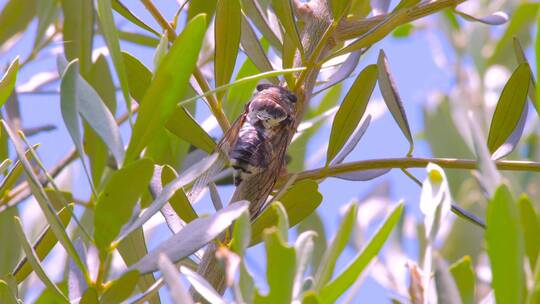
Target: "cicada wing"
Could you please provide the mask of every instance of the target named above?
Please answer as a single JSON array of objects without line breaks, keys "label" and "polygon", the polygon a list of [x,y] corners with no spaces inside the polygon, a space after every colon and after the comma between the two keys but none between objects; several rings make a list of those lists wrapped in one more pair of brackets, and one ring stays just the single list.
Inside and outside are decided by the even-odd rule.
[{"label": "cicada wing", "polygon": [[191,188],[188,192],[188,196],[190,200],[197,198],[202,191],[207,187],[210,182],[213,182],[222,170],[228,163],[228,153],[230,149],[236,141],[239,131],[245,120],[245,112],[236,119],[236,120],[225,134],[218,144],[216,152],[207,158],[215,157],[215,162],[197,177],[194,181]]}]

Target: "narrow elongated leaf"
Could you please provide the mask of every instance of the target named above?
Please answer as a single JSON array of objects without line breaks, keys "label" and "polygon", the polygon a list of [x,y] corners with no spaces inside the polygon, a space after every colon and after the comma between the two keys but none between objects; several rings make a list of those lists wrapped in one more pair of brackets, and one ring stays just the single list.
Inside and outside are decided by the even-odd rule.
[{"label": "narrow elongated leaf", "polygon": [[294,282],[293,287],[293,298],[296,299],[301,297],[302,286],[304,282],[304,275],[312,259],[313,252],[314,248],[314,241],[313,239],[317,237],[317,233],[314,231],[306,231],[299,235],[294,245],[296,254],[296,265]]},{"label": "narrow elongated leaf", "polygon": [[496,107],[490,126],[487,142],[488,149],[492,153],[494,152],[505,143],[517,126],[524,110],[530,81],[530,69],[527,63],[522,63],[517,67],[504,87]]},{"label": "narrow elongated leaf", "polygon": [[351,204],[348,208],[339,227],[322,259],[320,268],[318,270],[315,279],[315,290],[321,292],[325,287],[332,277],[335,265],[339,256],[342,252],[349,241],[353,226],[356,218],[357,206],[356,204]]},{"label": "narrow elongated leaf", "polygon": [[178,271],[172,262],[168,259],[166,255],[162,254],[159,258],[158,263],[159,270],[161,271],[166,282],[169,287],[169,292],[174,302],[175,303],[195,304],[192,298],[186,289],[185,289],[180,280]]},{"label": "narrow elongated leaf", "polygon": [[487,208],[487,226],[485,236],[487,244],[487,251],[490,261],[492,272],[492,285],[497,303],[521,303],[523,299],[524,277],[523,268],[524,248],[521,228],[518,211],[508,187],[504,184],[498,187]]},{"label": "narrow elongated leaf", "polygon": [[157,70],[162,60],[167,53],[168,52],[168,48],[169,42],[167,32],[166,32],[161,35],[161,38],[155,50],[153,60],[154,69]]},{"label": "narrow elongated leaf", "polygon": [[399,95],[395,82],[391,74],[388,62],[385,54],[383,50],[380,50],[377,64],[378,66],[378,75],[379,87],[384,100],[394,119],[409,142],[410,147],[407,155],[411,155],[414,148],[414,145],[408,121],[401,98]]},{"label": "narrow elongated leaf", "polygon": [[342,148],[345,144],[357,126],[363,116],[377,80],[377,66],[373,65],[369,65],[358,76],[345,97],[339,109],[334,118],[331,131],[327,153],[326,166],[330,163]]},{"label": "narrow elongated leaf", "polygon": [[242,0],[242,9],[254,24],[257,28],[273,47],[279,52],[281,51],[282,43],[280,38],[274,30],[278,29],[273,29],[265,14],[259,4],[257,0]]},{"label": "narrow elongated leaf", "polygon": [[284,36],[287,36],[291,41],[294,46],[303,54],[304,50],[300,38],[298,28],[297,28],[291,0],[270,0],[275,13],[284,29]]},{"label": "narrow elongated leaf", "polygon": [[90,69],[92,62],[92,57],[95,14],[93,1],[81,0],[61,0],[64,22],[62,29],[63,31],[63,39],[68,42],[63,44],[65,56],[69,62],[79,58],[81,74],[86,76]]},{"label": "narrow elongated leaf", "polygon": [[177,262],[193,253],[204,246],[215,238],[231,225],[233,221],[240,217],[247,208],[249,203],[246,201],[240,201],[228,205],[228,206],[208,217],[196,219],[185,226],[182,230],[165,241],[134,265],[130,268],[140,270],[142,274],[157,270],[157,263],[160,255],[165,254],[172,262]]},{"label": "narrow elongated leaf", "polygon": [[216,144],[207,132],[203,129],[186,109],[182,106],[178,106],[171,115],[165,126],[169,131],[181,139],[209,154],[216,150]]},{"label": "narrow elongated leaf", "polygon": [[206,1],[197,1],[191,2],[189,3],[187,21],[191,21],[192,19],[200,14],[206,14],[208,20],[211,20],[216,10],[217,2],[217,0],[210,0]]},{"label": "narrow elongated leaf", "polygon": [[317,91],[313,94],[315,95],[341,82],[350,76],[354,70],[357,66],[360,58],[363,53],[359,51],[351,53],[347,58],[341,65],[337,71],[333,74],[330,77],[324,84],[317,88]]},{"label": "narrow elongated leaf", "polygon": [[[248,57],[249,57],[258,70],[262,72],[268,71],[272,71],[273,69],[272,65],[267,56],[265,50],[261,44],[250,24],[245,14],[242,14],[241,33],[241,44]],[[271,78],[271,82],[278,85],[277,78]]]},{"label": "narrow elongated leaf", "polygon": [[7,244],[10,246],[2,246],[0,249],[0,256],[2,257],[0,260],[0,274],[4,280],[8,280],[3,275],[10,273],[17,264],[20,259],[23,252],[18,237],[13,232],[15,224],[12,217],[19,216],[19,210],[16,208],[8,208],[0,212],[0,238]]},{"label": "narrow elongated leaf", "polygon": [[[536,58],[540,58],[540,43],[537,42],[540,41],[540,19],[537,19],[536,32],[536,41],[535,52]],[[536,91],[535,98],[538,98],[537,99],[534,103],[538,113],[540,116],[540,83],[536,83]],[[540,60],[536,60],[536,76],[537,74],[540,78]]]},{"label": "narrow elongated leaf", "polygon": [[[279,200],[285,209],[289,223],[288,226],[293,227],[315,211],[322,201],[322,196],[318,190],[318,185],[315,181],[309,180],[304,180],[296,183],[289,189],[285,193]],[[252,232],[250,245],[252,246],[258,243],[262,240],[263,231],[266,229],[279,224],[279,220],[275,212],[272,208],[266,208],[264,212],[259,216],[256,219],[252,225]]]},{"label": "narrow elongated leaf", "polygon": [[525,102],[524,107],[519,119],[515,128],[504,143],[493,153],[492,158],[496,160],[500,159],[510,154],[515,149],[519,142],[522,136],[525,127],[526,119],[527,121],[528,111],[529,107],[527,102]]},{"label": "narrow elongated leaf", "polygon": [[130,91],[130,93],[135,100],[140,104],[141,103],[148,88],[152,80],[152,72],[142,63],[135,57],[130,54],[131,53],[123,52],[122,53],[123,58],[126,68]]},{"label": "narrow elongated leaf", "polygon": [[328,3],[330,3],[330,7],[333,17],[334,22],[338,22],[342,17],[347,15],[352,3],[352,1],[348,0],[332,0]]},{"label": "narrow elongated leaf", "polygon": [[521,226],[524,233],[525,247],[525,252],[526,252],[531,270],[534,271],[537,264],[537,259],[540,252],[540,242],[539,238],[540,234],[540,221],[530,199],[526,195],[522,195],[518,200],[518,204],[520,215]]},{"label": "narrow elongated leaf", "polygon": [[65,304],[69,302],[68,300],[62,292],[47,275],[42,267],[38,257],[36,253],[32,247],[24,232],[22,224],[19,218],[15,217],[14,219],[17,225],[15,225],[15,232],[19,238],[29,263],[40,279],[47,287],[55,291],[56,294],[65,300]]},{"label": "narrow elongated leaf", "polygon": [[131,294],[134,290],[137,282],[139,278],[139,272],[136,270],[132,270],[125,273],[120,277],[110,282],[110,286],[104,291],[103,295],[100,300],[100,303],[108,303],[112,304],[116,303],[120,303],[127,299]]},{"label": "narrow elongated leaf", "polygon": [[343,162],[348,155],[352,152],[362,137],[369,126],[371,119],[371,115],[368,114],[366,118],[359,124],[350,136],[348,140],[341,150],[336,156],[331,163],[333,165],[339,164]]},{"label": "narrow elongated leaf", "polygon": [[[41,261],[46,257],[58,241],[50,227],[48,227],[43,231],[32,246],[36,254],[37,258]],[[13,274],[17,282],[17,283],[21,283],[32,271],[32,267],[28,262],[27,258],[23,258],[18,264],[13,272]],[[68,227],[67,226],[71,218],[71,212],[66,209],[67,208],[63,208],[57,213],[60,220],[64,227]],[[69,208],[73,208],[73,204],[71,204]]]},{"label": "narrow elongated leaf", "polygon": [[474,270],[472,266],[470,256],[465,256],[460,260],[450,266],[450,271],[455,281],[459,291],[461,299],[463,304],[471,304],[475,303],[475,275]]},{"label": "narrow elongated leaf", "polygon": [[436,292],[437,290],[437,302],[441,304],[461,304],[460,294],[456,284],[457,283],[449,272],[447,263],[444,259],[438,256],[434,257]]},{"label": "narrow elongated leaf", "polygon": [[214,28],[215,30],[215,47],[214,70],[216,86],[220,86],[229,82],[234,69],[240,41],[241,29],[241,8],[239,0],[218,0],[217,2],[215,24]]},{"label": "narrow elongated leaf", "polygon": [[2,3],[5,3],[0,14],[0,45],[5,45],[5,42],[19,33],[26,29],[28,25],[34,17],[36,13],[36,4],[35,0],[9,0]]},{"label": "narrow elongated leaf", "polygon": [[[156,48],[159,43],[159,39],[146,35],[140,33],[123,31],[119,30],[118,33],[119,39],[136,44],[142,46]],[[129,73],[130,72],[128,70],[127,73]],[[128,75],[128,80],[129,78],[129,74]]]},{"label": "narrow elongated leaf", "polygon": [[[233,87],[227,92],[226,101],[223,106],[226,114],[229,119],[233,122],[241,113],[244,108],[246,103],[250,100],[257,85],[258,81],[253,81],[247,82],[241,85],[235,86]],[[250,58],[246,58],[246,59],[240,68],[236,77],[238,79],[251,75],[255,75],[259,73],[259,69],[255,66]]]},{"label": "narrow elongated leaf", "polygon": [[132,136],[126,154],[126,162],[129,163],[135,159],[158,131],[162,128],[170,117],[175,108],[178,101],[183,95],[188,83],[189,77],[194,69],[206,26],[205,15],[201,15],[192,19],[182,33],[174,42],[169,52],[159,67],[144,97],[140,107],[138,117],[133,129]]},{"label": "narrow elongated leaf", "polygon": [[[357,279],[370,262],[379,252],[401,217],[404,206],[401,202],[390,214],[360,254],[347,266],[345,270],[329,283],[324,286],[321,291],[320,296],[323,303],[332,303],[336,301],[338,297],[344,293]],[[351,214],[356,217],[354,210],[353,212],[349,211],[346,218],[348,220]],[[343,240],[338,231],[338,237]],[[345,228],[344,224],[341,226]],[[352,207],[351,210],[356,207]]]},{"label": "narrow elongated leaf", "polygon": [[0,81],[0,109],[8,99],[8,98],[14,90],[19,66],[19,61],[18,56],[10,65],[4,75]]},{"label": "narrow elongated leaf", "polygon": [[205,299],[210,303],[222,304],[226,303],[222,298],[218,292],[213,288],[211,284],[206,281],[202,276],[188,268],[184,266],[180,266],[180,271],[186,278],[191,284],[193,288]]},{"label": "narrow elongated leaf", "polygon": [[16,304],[20,303],[18,302],[16,297],[11,291],[8,285],[5,281],[1,280],[0,281],[0,301],[1,303],[10,304]]},{"label": "narrow elongated leaf", "polygon": [[492,14],[485,17],[475,17],[464,12],[458,10],[453,11],[462,17],[466,20],[470,21],[479,22],[490,25],[500,25],[505,24],[508,20],[509,18],[507,14],[503,12],[496,12]]},{"label": "narrow elongated leaf", "polygon": [[[191,222],[198,217],[182,187],[179,187],[176,191],[174,195],[169,199],[169,203],[174,210],[181,219],[187,223]],[[175,171],[172,167],[168,166],[164,166],[162,170],[162,174],[161,179],[163,185],[170,183],[178,177]]]},{"label": "narrow elongated leaf", "polygon": [[277,228],[273,227],[265,231],[264,238],[268,265],[279,265],[279,267],[269,267],[266,274],[269,291],[268,295],[264,296],[256,294],[255,303],[291,303],[295,272],[296,256],[294,248],[290,246],[282,239],[281,234]]},{"label": "narrow elongated leaf", "polygon": [[112,0],[112,7],[115,11],[134,24],[143,29],[155,35],[156,36],[160,36],[159,32],[158,32],[152,28],[148,25],[131,11],[119,0]]},{"label": "narrow elongated leaf", "polygon": [[94,223],[95,230],[94,233],[96,244],[102,250],[107,249],[110,244],[116,237],[120,231],[121,227],[128,222],[132,214],[132,211],[137,201],[142,195],[149,183],[152,176],[153,168],[153,163],[148,159],[141,159],[115,172],[105,185],[97,200],[95,212]]},{"label": "narrow elongated leaf", "polygon": [[240,256],[243,256],[244,252],[249,245],[250,240],[251,236],[251,228],[249,214],[250,213],[246,212],[242,215],[241,215],[235,223],[233,231],[233,236],[231,242],[231,247],[230,245],[231,250]]},{"label": "narrow elongated leaf", "polygon": [[375,169],[371,170],[366,170],[347,173],[345,173],[333,176],[335,178],[352,181],[368,181],[374,179],[383,175],[389,172],[392,169]]},{"label": "narrow elongated leaf", "polygon": [[116,24],[114,22],[111,0],[97,0],[97,7],[100,24],[100,27],[104,37],[119,80],[126,106],[129,112],[131,111],[131,99],[127,75],[121,52],[117,30]]},{"label": "narrow elongated leaf", "polygon": [[[536,90],[536,82],[533,74],[531,73],[530,77],[530,81],[528,91],[528,95],[531,102],[535,108],[537,112],[540,116],[540,102],[538,101],[537,100],[536,95],[537,97]],[[526,57],[522,47],[518,39],[514,37],[513,41],[514,45],[514,52],[517,59],[518,64],[527,63],[528,65],[528,61]]]}]

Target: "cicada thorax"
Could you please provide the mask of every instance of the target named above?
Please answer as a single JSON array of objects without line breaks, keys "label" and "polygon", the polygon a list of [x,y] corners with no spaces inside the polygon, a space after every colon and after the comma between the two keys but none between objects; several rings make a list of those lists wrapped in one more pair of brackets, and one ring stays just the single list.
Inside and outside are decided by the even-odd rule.
[{"label": "cicada thorax", "polygon": [[276,160],[280,161],[284,157],[276,145],[280,144],[285,129],[289,127],[293,121],[294,109],[294,105],[296,98],[293,94],[283,87],[265,84],[257,87],[258,91],[246,106],[243,120],[238,132],[237,136],[230,148],[229,153],[231,164],[235,172],[234,182],[237,187],[243,180],[268,168],[271,162]]}]

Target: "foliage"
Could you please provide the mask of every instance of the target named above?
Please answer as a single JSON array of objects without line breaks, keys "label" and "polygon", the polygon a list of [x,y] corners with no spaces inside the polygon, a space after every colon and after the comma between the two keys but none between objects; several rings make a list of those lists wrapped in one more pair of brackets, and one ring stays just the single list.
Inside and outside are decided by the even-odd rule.
[{"label": "foliage", "polygon": [[[0,78],[0,106],[2,111],[0,142],[0,303],[144,303],[197,303],[352,303],[368,278],[379,285],[382,295],[369,290],[365,294],[399,303],[538,303],[540,299],[540,136],[539,123],[540,5],[534,1],[440,0],[429,1],[407,0],[219,0],[163,1],[141,0],[139,5],[123,0],[6,0],[0,3],[0,50],[5,67]],[[251,214],[244,187],[233,187],[231,170],[222,170],[221,139],[248,102],[259,81],[280,84],[298,96],[287,154],[291,162],[273,165],[272,193],[261,198],[263,207],[259,214]],[[442,84],[445,90],[422,91],[421,103],[412,105],[396,71],[404,63],[413,64],[407,55],[393,57],[391,41],[416,41],[418,37],[429,37],[434,64],[449,75],[451,84]],[[374,108],[380,104],[392,116],[383,132],[398,132],[406,145],[392,142],[390,151],[377,151],[378,159],[350,161],[364,135],[380,116]],[[396,175],[373,186],[367,194],[342,204],[340,193],[326,191],[331,178],[338,178],[340,187],[356,187],[394,170],[400,183],[415,182],[417,200],[398,200],[389,192]],[[56,115],[35,106],[26,112],[28,102],[48,95]],[[338,225],[331,227],[325,213],[329,205],[342,210]],[[42,150],[62,150],[64,143],[73,148],[60,161]],[[418,84],[424,75],[413,69],[406,74]],[[61,139],[60,146],[45,134],[52,129]],[[233,191],[233,199],[223,205],[222,196]],[[209,199],[197,189],[201,185],[210,189]],[[43,119],[53,123],[24,128]],[[247,190],[255,198],[262,190],[255,187]],[[420,108],[423,120],[414,115],[413,106]]]}]

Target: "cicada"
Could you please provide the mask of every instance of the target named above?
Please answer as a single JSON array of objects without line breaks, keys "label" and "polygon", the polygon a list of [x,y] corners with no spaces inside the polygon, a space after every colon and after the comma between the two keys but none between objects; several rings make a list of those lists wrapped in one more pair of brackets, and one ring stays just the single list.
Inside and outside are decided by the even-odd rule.
[{"label": "cicada", "polygon": [[215,161],[210,167],[197,178],[189,192],[189,197],[195,197],[228,163],[233,167],[234,186],[239,186],[246,180],[267,170],[274,170],[274,183],[280,173],[289,139],[294,122],[295,104],[297,99],[295,95],[285,88],[280,86],[269,84],[258,84],[256,93],[244,107],[244,111],[235,121],[217,145],[217,151],[218,157],[214,157]]}]

